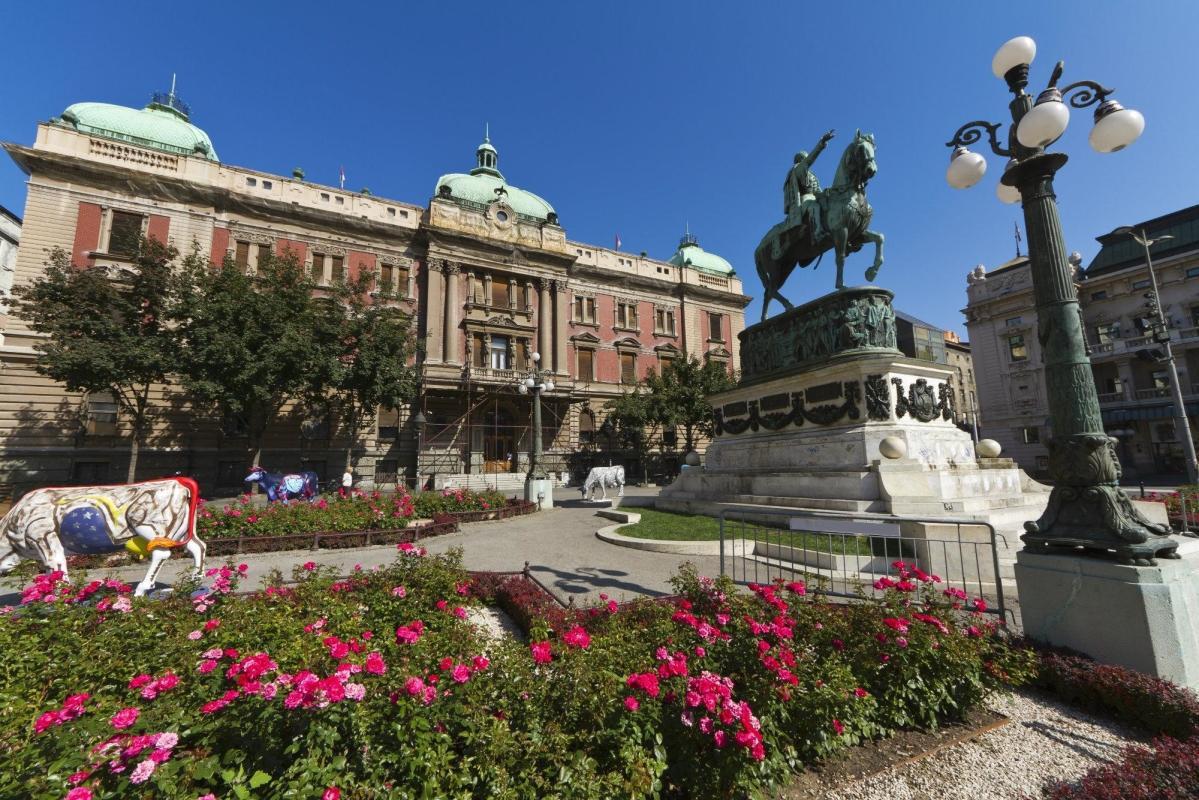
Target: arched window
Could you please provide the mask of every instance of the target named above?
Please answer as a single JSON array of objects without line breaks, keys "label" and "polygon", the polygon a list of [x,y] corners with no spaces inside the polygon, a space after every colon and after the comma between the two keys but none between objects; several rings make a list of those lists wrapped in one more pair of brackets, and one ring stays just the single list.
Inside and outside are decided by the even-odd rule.
[{"label": "arched window", "polygon": [[595,418],[593,413],[589,410],[584,410],[580,413],[579,422],[579,440],[580,444],[593,444],[595,440]]}]

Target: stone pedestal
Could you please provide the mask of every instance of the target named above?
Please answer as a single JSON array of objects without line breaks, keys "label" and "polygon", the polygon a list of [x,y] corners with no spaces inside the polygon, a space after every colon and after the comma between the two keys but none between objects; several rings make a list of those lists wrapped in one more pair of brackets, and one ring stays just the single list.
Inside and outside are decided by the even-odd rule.
[{"label": "stone pedestal", "polygon": [[1128,667],[1193,688],[1199,688],[1199,541],[1185,540],[1178,549],[1181,559],[1159,559],[1154,567],[1125,566],[1106,559],[1019,551],[1015,568],[1023,626],[1027,635],[1040,641],[1077,650],[1101,662]]},{"label": "stone pedestal", "polygon": [[553,509],[553,479],[536,479],[530,478],[526,480],[524,497],[526,501],[539,503],[539,510]]}]

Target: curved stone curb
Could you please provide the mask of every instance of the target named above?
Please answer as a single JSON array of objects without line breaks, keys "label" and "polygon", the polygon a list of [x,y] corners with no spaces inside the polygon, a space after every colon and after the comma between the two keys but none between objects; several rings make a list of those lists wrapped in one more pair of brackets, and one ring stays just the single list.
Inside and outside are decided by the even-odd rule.
[{"label": "curved stone curb", "polygon": [[[720,552],[720,541],[688,541],[645,539],[626,536],[617,533],[618,529],[632,523],[628,522],[604,527],[596,531],[596,536],[601,540],[614,545],[652,552],[685,555],[703,555],[718,556]],[[742,540],[728,540],[732,545]],[[741,547],[747,546],[743,542]]]}]

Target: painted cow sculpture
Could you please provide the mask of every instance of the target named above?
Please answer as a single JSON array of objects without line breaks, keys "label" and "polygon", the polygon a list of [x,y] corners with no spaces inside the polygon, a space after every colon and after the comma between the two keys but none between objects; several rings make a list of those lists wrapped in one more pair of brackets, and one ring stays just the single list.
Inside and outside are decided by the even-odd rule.
[{"label": "painted cow sculpture", "polygon": [[67,570],[66,555],[114,552],[123,547],[139,555],[148,555],[151,561],[146,574],[134,593],[140,597],[152,588],[161,565],[175,549],[185,548],[193,557],[197,577],[202,574],[206,545],[195,535],[196,511],[201,496],[196,481],[184,476],[161,479],[120,485],[62,487],[37,489],[21,497],[0,521],[0,575],[10,572],[22,558],[37,560],[48,570],[62,570],[65,580]]},{"label": "painted cow sculpture", "polygon": [[581,488],[584,499],[589,501],[594,499],[594,492],[597,487],[602,491],[601,501],[607,499],[606,488],[619,488],[618,496],[622,496],[625,483],[625,471],[623,466],[609,466],[607,467],[595,467],[591,469]]},{"label": "painted cow sculpture", "polygon": [[261,467],[255,466],[244,481],[258,483],[270,502],[280,501],[286,504],[293,499],[313,500],[319,495],[319,477],[315,472],[309,471],[285,474],[268,472]]}]

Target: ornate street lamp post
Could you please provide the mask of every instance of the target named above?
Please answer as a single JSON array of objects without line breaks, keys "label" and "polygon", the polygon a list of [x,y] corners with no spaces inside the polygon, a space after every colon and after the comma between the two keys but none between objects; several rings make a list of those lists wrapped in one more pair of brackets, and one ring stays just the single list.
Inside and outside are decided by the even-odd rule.
[{"label": "ornate street lamp post", "polygon": [[1188,483],[1192,484],[1199,483],[1199,465],[1196,460],[1196,454],[1171,341],[1169,329],[1162,307],[1156,278],[1149,250],[1154,244],[1174,238],[1168,234],[1155,238],[1148,238],[1144,230],[1137,230],[1129,226],[1123,226],[1112,232],[1116,234],[1128,234],[1144,248],[1146,263],[1151,283],[1151,294],[1145,294],[1149,305],[1155,316],[1151,326],[1155,342],[1163,345],[1170,379],[1175,410],[1176,433],[1183,447],[1187,465]]},{"label": "ornate street lamp post", "polygon": [[533,396],[532,420],[533,434],[529,468],[526,480],[525,492],[526,500],[538,503],[539,508],[553,507],[552,483],[542,464],[542,442],[541,393],[547,391],[553,391],[554,385],[550,377],[552,371],[539,369],[540,354],[536,352],[531,355],[533,366],[516,386],[520,394],[525,395],[531,392]]},{"label": "ornate street lamp post", "polygon": [[1156,556],[1176,557],[1177,542],[1168,536],[1169,527],[1149,522],[1118,485],[1121,472],[1113,438],[1104,432],[1083,330],[1082,317],[1067,256],[1053,185],[1054,176],[1068,160],[1065,154],[1045,151],[1065,132],[1070,116],[1064,97],[1077,109],[1097,104],[1089,143],[1100,152],[1117,152],[1133,142],[1144,129],[1144,117],[1109,98],[1113,90],[1087,80],[1057,88],[1064,62],[1057,62],[1047,88],[1034,100],[1025,90],[1036,46],[1030,37],[1017,37],[1004,44],[993,58],[992,71],[1006,83],[1013,96],[1007,146],[1001,145],[996,134],[1001,125],[978,119],[962,126],[947,144],[953,149],[946,180],[956,189],[975,185],[987,170],[984,157],[967,149],[986,134],[993,153],[1007,160],[999,194],[1007,203],[1022,200],[1053,436],[1049,443],[1049,471],[1054,483],[1046,510],[1039,520],[1027,522],[1022,538],[1028,550],[1044,552],[1114,551],[1123,561],[1146,566]]}]

